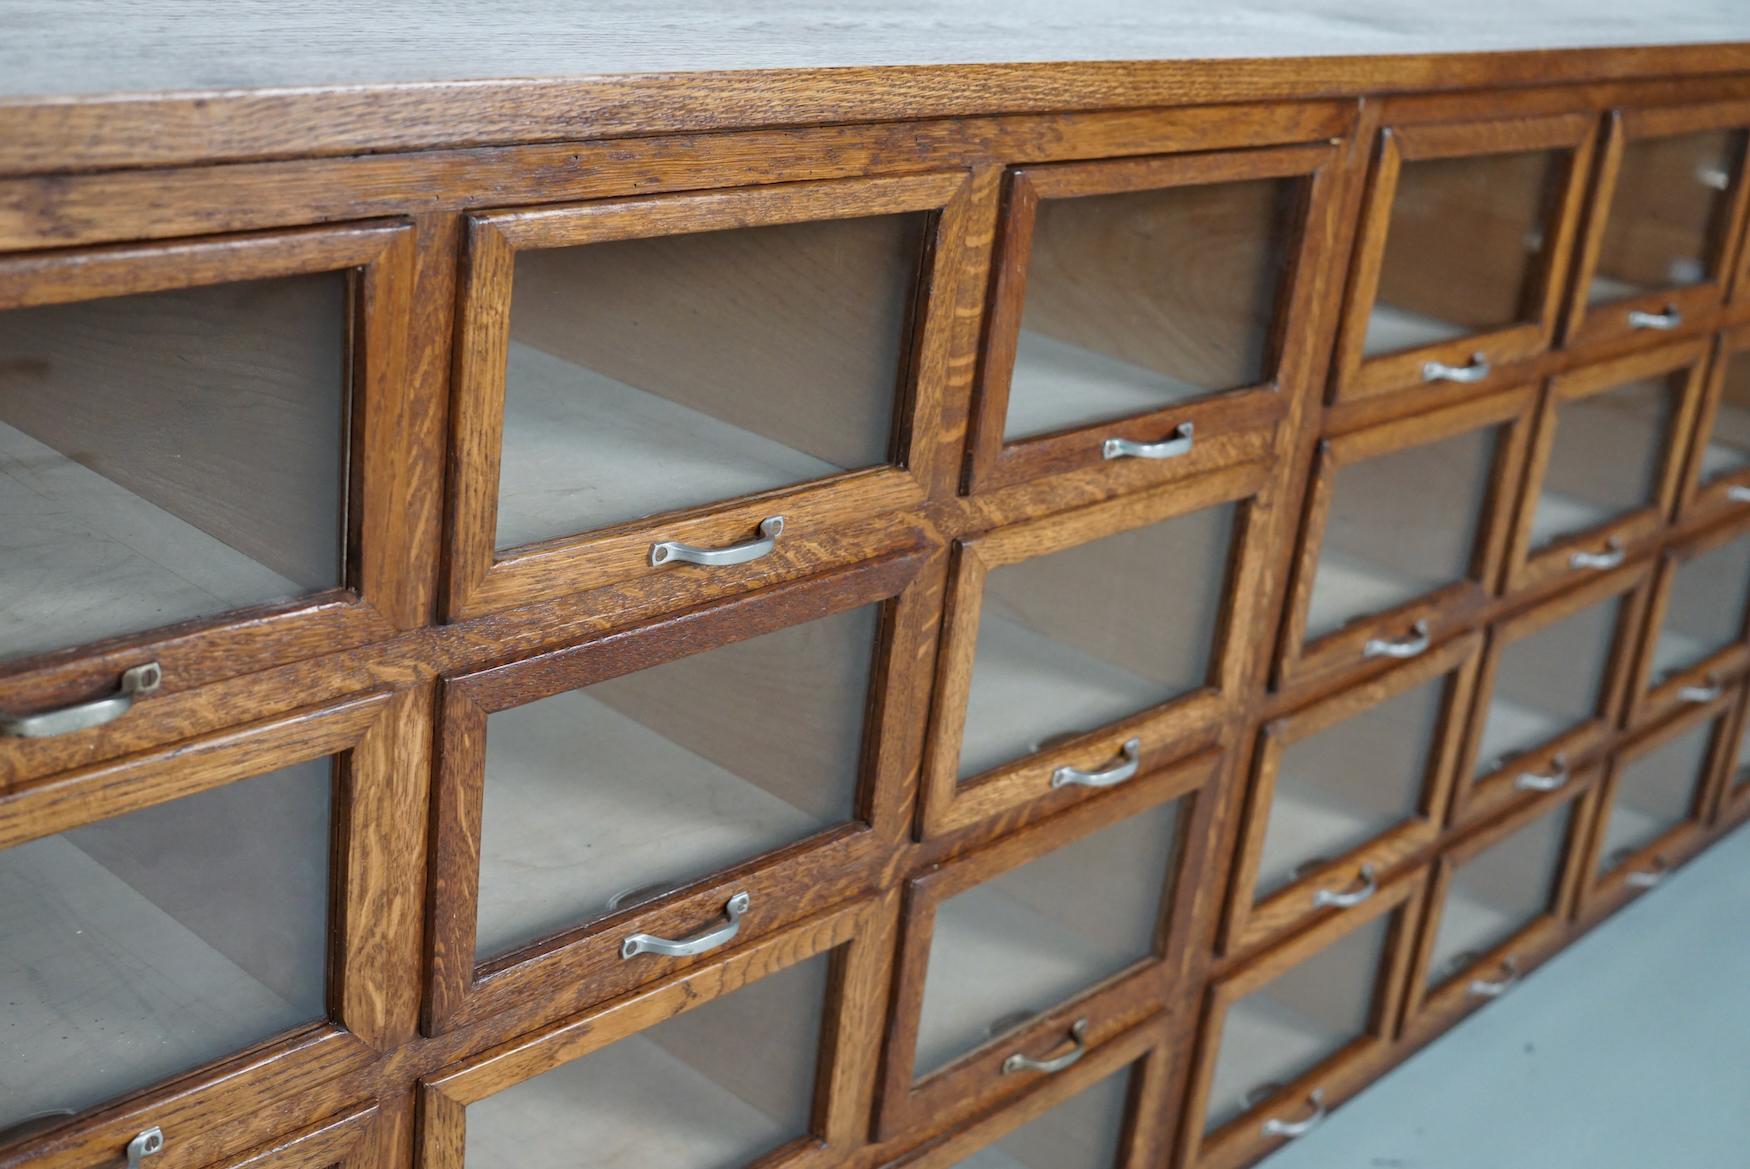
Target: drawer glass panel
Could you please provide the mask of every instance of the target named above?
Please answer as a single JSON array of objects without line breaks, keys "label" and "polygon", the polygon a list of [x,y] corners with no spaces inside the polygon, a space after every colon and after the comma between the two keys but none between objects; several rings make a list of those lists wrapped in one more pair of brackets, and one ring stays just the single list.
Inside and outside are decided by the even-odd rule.
[{"label": "drawer glass panel", "polygon": [[868,686],[878,624],[878,606],[865,606],[488,715],[476,956],[483,958],[667,893],[715,872],[854,818]]},{"label": "drawer glass panel", "polygon": [[1740,794],[1750,788],[1750,721],[1748,721],[1739,739],[1730,774],[1727,783],[1727,800],[1737,800]]},{"label": "drawer glass panel", "polygon": [[910,314],[929,216],[918,213],[716,231],[520,253],[515,260],[497,520],[497,547],[507,548],[828,477],[891,461],[898,390],[905,374]]},{"label": "drawer glass panel", "polygon": [[1596,270],[1587,292],[1590,303],[1608,302],[1659,289],[1700,283],[1714,276],[1729,223],[1730,191],[1743,151],[1743,133],[1732,131],[1708,131],[1677,136],[1630,141],[1624,146]]},{"label": "drawer glass panel", "polygon": [[189,1070],[326,1015],[332,761],[317,759],[0,851],[0,1134],[32,1116],[45,1123]]},{"label": "drawer glass panel", "polygon": [[962,779],[1048,746],[1053,740],[1091,730],[1206,686],[1210,677],[1212,652],[1220,626],[1236,508],[1234,504],[1189,514],[990,571],[984,588],[959,764]]},{"label": "drawer glass panel", "polygon": [[1750,598],[1750,538],[1739,538],[1680,563],[1672,575],[1664,619],[1654,653],[1652,684],[1696,664],[1740,639]]},{"label": "drawer glass panel", "polygon": [[348,415],[347,277],[340,272],[238,283],[0,312],[0,643],[0,659],[20,657],[341,586]]},{"label": "drawer glass panel", "polygon": [[1597,394],[1559,403],[1553,417],[1554,432],[1532,521],[1530,545],[1534,550],[1657,502],[1661,474],[1683,375],[1679,374],[1636,380]]},{"label": "drawer glass panel", "polygon": [[1111,1074],[1025,1124],[993,1144],[956,1163],[954,1169],[1115,1169],[1122,1141],[1132,1073],[1127,1067]]},{"label": "drawer glass panel", "polygon": [[1612,649],[1621,611],[1621,599],[1583,610],[1505,645],[1496,658],[1494,681],[1476,755],[1475,776],[1492,773],[1510,758],[1540,746],[1598,715],[1602,710]]},{"label": "drawer glass panel", "polygon": [[1496,428],[1487,428],[1345,466],[1336,472],[1305,625],[1308,640],[1334,631],[1357,618],[1385,611],[1450,583],[1469,578],[1498,442]]},{"label": "drawer glass panel", "polygon": [[1392,205],[1376,297],[1368,322],[1363,352],[1370,356],[1401,351],[1537,319],[1537,283],[1555,194],[1564,170],[1561,152],[1530,152],[1403,162]]},{"label": "drawer glass panel", "polygon": [[936,909],[918,1034],[914,1073],[921,1077],[1153,953],[1164,899],[1178,849],[1179,802],[1175,800],[1101,830],[943,901]]},{"label": "drawer glass panel", "polygon": [[1621,766],[1608,811],[1602,845],[1599,851],[1599,873],[1607,873],[1625,862],[1629,857],[1690,817],[1698,789],[1705,776],[1715,723],[1710,721],[1700,724]]},{"label": "drawer glass panel", "polygon": [[1750,350],[1732,355],[1725,364],[1720,395],[1711,434],[1701,452],[1698,479],[1704,484],[1726,475],[1743,471],[1750,466]]},{"label": "drawer glass panel", "polygon": [[469,1169],[734,1169],[810,1131],[822,1021],[827,995],[830,955],[821,955],[767,976],[726,995],[466,1107],[464,1165]]},{"label": "drawer glass panel", "polygon": [[1214,1130],[1278,1094],[1289,1082],[1310,1071],[1370,1030],[1377,982],[1394,916],[1388,913],[1356,929],[1228,1007],[1222,1030],[1206,1115],[1206,1131]]},{"label": "drawer glass panel", "polygon": [[1144,414],[1221,391],[1259,384],[1273,376],[1272,331],[1298,228],[1301,185],[1298,180],[1260,180],[1040,201],[1035,224],[1005,427],[1009,441],[1108,419]]},{"label": "drawer glass panel", "polygon": [[1296,880],[1303,873],[1359,847],[1419,813],[1421,798],[1437,737],[1448,679],[1444,676],[1378,704],[1334,726],[1288,746],[1280,756],[1254,896],[1261,899]]},{"label": "drawer glass panel", "polygon": [[1542,816],[1454,868],[1440,912],[1440,920],[1428,967],[1429,986],[1441,986],[1474,966],[1483,956],[1547,914],[1555,912],[1567,834],[1573,810],[1571,803],[1559,812]]}]

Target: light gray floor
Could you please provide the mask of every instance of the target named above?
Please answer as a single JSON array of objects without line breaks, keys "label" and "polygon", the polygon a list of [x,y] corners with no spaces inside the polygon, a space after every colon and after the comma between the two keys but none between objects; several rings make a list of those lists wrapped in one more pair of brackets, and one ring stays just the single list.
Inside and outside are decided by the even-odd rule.
[{"label": "light gray floor", "polygon": [[1474,1015],[1338,1111],[1314,1131],[1262,1163],[1268,1169],[1743,1169],[1750,1164],[1750,825],[1737,831],[1543,967],[1505,998]]}]

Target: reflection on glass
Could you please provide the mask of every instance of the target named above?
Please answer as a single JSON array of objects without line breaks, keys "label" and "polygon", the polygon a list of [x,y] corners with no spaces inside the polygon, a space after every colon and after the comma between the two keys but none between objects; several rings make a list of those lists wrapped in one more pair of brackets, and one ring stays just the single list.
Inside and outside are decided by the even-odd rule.
[{"label": "reflection on glass", "polygon": [[1588,608],[1505,645],[1497,656],[1494,680],[1473,770],[1478,777],[1493,772],[1514,756],[1536,748],[1600,714],[1605,694],[1608,667],[1623,604],[1620,600]]},{"label": "reflection on glass", "polygon": [[1554,435],[1532,522],[1531,548],[1540,548],[1657,502],[1659,486],[1684,373],[1640,379],[1599,393],[1562,402],[1554,412]]},{"label": "reflection on glass", "polygon": [[1706,131],[1670,137],[1632,140],[1624,145],[1594,277],[1587,291],[1590,303],[1610,302],[1650,291],[1704,282],[1715,275],[1730,216],[1730,196],[1743,152],[1744,134],[1739,131]]},{"label": "reflection on glass", "polygon": [[519,253],[515,262],[497,520],[497,547],[506,548],[813,480],[888,461],[928,216],[916,213],[706,232]]},{"label": "reflection on glass", "polygon": [[735,1169],[810,1131],[830,956],[821,955],[764,977],[726,995],[473,1103],[465,1109],[465,1169]]},{"label": "reflection on glass", "polygon": [[488,715],[476,952],[481,958],[664,894],[700,878],[854,818],[860,771],[864,718],[879,610],[868,605]]},{"label": "reflection on glass", "polygon": [[326,1015],[332,763],[320,758],[0,851],[0,1119],[0,1131],[40,1114],[71,1114],[249,1047]]},{"label": "reflection on glass", "polygon": [[1102,420],[1147,413],[1224,390],[1254,385],[1271,379],[1272,333],[1300,221],[1301,187],[1299,180],[1263,180],[1040,201],[1035,222],[1004,436],[1009,441]]},{"label": "reflection on glass", "polygon": [[1566,153],[1533,152],[1403,162],[1391,210],[1375,301],[1368,320],[1364,351],[1369,356],[1406,350],[1537,319],[1538,287],[1547,242],[1546,233],[1567,161]]},{"label": "reflection on glass", "polygon": [[1497,447],[1497,428],[1488,428],[1344,466],[1337,469],[1305,626],[1308,641],[1327,634],[1358,618],[1382,612],[1454,582],[1469,578]]},{"label": "reflection on glass", "polygon": [[340,587],[349,404],[347,276],[326,272],[0,312],[0,545],[0,661]]},{"label": "reflection on glass", "polygon": [[1165,893],[1178,849],[1180,806],[1175,800],[1112,825],[943,901],[935,912],[913,1074],[924,1075],[1153,953]]},{"label": "reflection on glass", "polygon": [[1454,868],[1440,912],[1440,921],[1428,968],[1429,986],[1440,986],[1475,966],[1483,957],[1543,916],[1556,910],[1561,865],[1572,812],[1571,805],[1560,812],[1542,816]]},{"label": "reflection on glass", "polygon": [[1211,656],[1220,627],[1237,504],[1195,512],[990,571],[985,582],[958,773],[964,779],[1049,745],[1055,739],[1088,731],[1206,686],[1211,672]]}]

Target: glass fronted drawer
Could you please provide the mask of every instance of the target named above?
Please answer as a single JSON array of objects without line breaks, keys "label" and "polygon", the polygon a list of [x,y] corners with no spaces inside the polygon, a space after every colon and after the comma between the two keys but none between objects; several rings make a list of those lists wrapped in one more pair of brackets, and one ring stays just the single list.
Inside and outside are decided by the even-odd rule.
[{"label": "glass fronted drawer", "polygon": [[885,713],[894,696],[922,683],[927,617],[913,587],[931,559],[916,553],[682,614],[667,621],[449,679],[444,683],[438,846],[462,877],[441,889],[437,913],[444,960],[434,974],[432,1023],[441,1029],[563,983],[586,1004],[823,907],[871,883],[874,867],[903,830],[903,780],[917,760],[917,728]]},{"label": "glass fronted drawer", "polygon": [[1744,202],[1745,127],[1750,125],[1750,105],[1740,103],[1621,110],[1611,116],[1595,200],[1582,250],[1567,335],[1570,343],[1592,341],[1639,331],[1669,331],[1694,323],[1720,304],[1729,279],[1728,262],[1734,253]]},{"label": "glass fronted drawer", "polygon": [[1744,711],[1741,698],[1738,719],[1735,749],[1720,780],[1719,786],[1720,792],[1714,816],[1716,824],[1726,824],[1736,821],[1750,805],[1750,718]]},{"label": "glass fronted drawer", "polygon": [[1245,962],[1211,988],[1183,1126],[1179,1163],[1233,1169],[1314,1128],[1329,1111],[1377,1074],[1389,1057],[1424,881],[1420,870],[1381,888],[1365,905],[1323,921],[1294,940]]},{"label": "glass fronted drawer", "polygon": [[[978,492],[1048,473],[1098,466],[1115,460],[1156,465],[1160,475],[1190,473],[1233,460],[1239,432],[1265,430],[1286,410],[1286,398],[1307,384],[1312,257],[1317,254],[1337,147],[1323,143],[1270,149],[1030,166],[1010,174],[968,479]],[[1313,114],[1270,111],[1273,117],[1303,121]],[[1252,454],[1263,454],[1269,436],[1254,439]]]},{"label": "glass fronted drawer", "polygon": [[1421,941],[1408,992],[1405,1027],[1413,1040],[1428,1037],[1476,1007],[1507,993],[1539,962],[1566,941],[1565,933],[1583,871],[1583,853],[1597,773],[1590,771],[1559,791],[1485,826],[1448,848],[1436,864]]},{"label": "glass fronted drawer", "polygon": [[1690,456],[1684,499],[1686,516],[1705,509],[1720,507],[1738,508],[1750,502],[1750,327],[1740,327],[1723,333],[1715,343],[1707,393],[1698,428],[1700,440]]},{"label": "glass fronted drawer", "polygon": [[[164,1115],[154,1103],[171,1100],[184,1121],[189,1100],[222,1115],[229,1100],[250,1098],[268,1082],[313,1084],[377,1040],[378,1019],[360,1001],[382,990],[367,950],[375,932],[409,925],[418,905],[360,920],[360,906],[390,879],[381,849],[405,847],[401,832],[375,828],[390,777],[379,746],[406,702],[371,695],[67,775],[12,794],[0,812],[0,997],[5,1004],[6,1058],[0,1061],[0,1146],[28,1139],[129,1095],[144,1130]],[[350,962],[346,994],[331,986],[330,971]],[[173,1080],[176,1088],[141,1098],[135,1094]],[[367,816],[375,837],[358,837]]]},{"label": "glass fronted drawer", "polygon": [[1164,990],[1181,975],[1187,957],[1196,885],[1190,878],[1204,857],[1213,805],[1208,792],[1219,758],[1208,752],[1176,768],[1137,780],[1106,800],[1089,803],[910,880],[881,1128],[888,1135],[1028,1088],[1035,1080],[1077,1060],[1129,1023],[1142,987]]},{"label": "glass fronted drawer", "polygon": [[1265,724],[1258,747],[1225,938],[1227,952],[1252,948],[1324,914],[1348,912],[1366,904],[1403,864],[1434,843],[1445,814],[1465,714],[1469,708],[1482,639],[1474,634],[1453,641],[1405,666]]},{"label": "glass fronted drawer", "polygon": [[[410,575],[408,549],[417,537],[397,501],[437,488],[438,455],[398,436],[419,459],[385,458],[374,444],[419,402],[402,375],[407,310],[391,289],[406,278],[411,230],[387,223],[0,260],[0,617],[0,737],[73,733],[94,721],[23,718],[105,695],[126,667],[152,665],[150,684],[121,680],[121,689],[145,698],[377,638],[416,623],[424,582]],[[121,663],[107,681],[93,682],[92,656],[107,651]]]},{"label": "glass fronted drawer", "polygon": [[1476,122],[1399,124],[1388,109],[1369,183],[1337,355],[1337,397],[1347,400],[1423,386],[1459,389],[1491,379],[1498,368],[1546,350],[1552,338],[1592,149],[1592,119],[1575,114]]},{"label": "glass fronted drawer", "polygon": [[1651,568],[1643,561],[1579,586],[1497,624],[1491,631],[1452,804],[1452,822],[1468,824],[1492,815],[1503,807],[1566,786],[1606,741],[1625,710],[1647,606]]},{"label": "glass fronted drawer", "polygon": [[1238,695],[1249,641],[1259,621],[1265,543],[1256,495],[1268,479],[1264,468],[1254,464],[959,541],[953,566],[925,794],[925,826],[932,834],[953,830],[1018,805],[1110,788],[1185,753]]},{"label": "glass fronted drawer", "polygon": [[491,1051],[423,1080],[419,1163],[422,1169],[573,1169],[661,1165],[681,1169],[734,1169],[754,1163],[811,1166],[838,1152],[858,1130],[857,1102],[874,1073],[878,1020],[862,1009],[862,994],[878,994],[883,907],[865,901],[741,951],[709,969],[685,973],[639,996],[516,1040],[509,1056]]},{"label": "glass fronted drawer", "polygon": [[1683,461],[1703,389],[1705,346],[1695,340],[1616,360],[1552,379],[1541,413],[1512,559],[1511,587],[1525,590],[1572,573],[1594,572],[1617,567],[1673,513],[1680,492]]},{"label": "glass fronted drawer", "polygon": [[459,370],[459,441],[465,451],[454,496],[450,617],[464,616],[656,573],[704,573],[727,584],[799,568],[796,552],[848,517],[919,502],[937,488],[938,454],[947,304],[942,266],[954,252],[949,231],[965,176],[942,174],[782,186],[471,214]]},{"label": "glass fronted drawer", "polygon": [[1643,653],[1635,709],[1636,720],[1643,723],[1675,707],[1705,703],[1719,696],[1724,679],[1739,669],[1750,656],[1744,643],[1750,614],[1750,529],[1741,521],[1711,529],[1667,550],[1662,559],[1650,609],[1647,652]]},{"label": "glass fronted drawer", "polygon": [[1514,487],[1521,473],[1532,390],[1519,389],[1423,415],[1412,423],[1393,423],[1324,440],[1314,469],[1279,669],[1284,684],[1333,670],[1414,657],[1439,640],[1445,632],[1496,593],[1509,534]]}]

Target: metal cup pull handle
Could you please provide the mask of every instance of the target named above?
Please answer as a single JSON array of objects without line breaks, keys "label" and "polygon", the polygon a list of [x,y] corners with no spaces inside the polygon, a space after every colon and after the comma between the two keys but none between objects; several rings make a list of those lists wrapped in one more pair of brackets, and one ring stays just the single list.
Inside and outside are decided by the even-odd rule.
[{"label": "metal cup pull handle", "polygon": [[1560,754],[1551,759],[1549,772],[1522,772],[1515,778],[1514,785],[1517,790],[1545,793],[1559,789],[1568,781],[1570,775],[1565,758]]},{"label": "metal cup pull handle", "polygon": [[28,738],[51,737],[97,727],[118,719],[130,709],[138,695],[150,693],[158,689],[163,678],[159,663],[154,661],[128,669],[121,676],[117,692],[106,697],[45,712],[27,715],[0,715],[0,736]]},{"label": "metal cup pull handle", "polygon": [[158,1154],[163,1148],[165,1142],[161,1127],[155,1126],[143,1131],[134,1137],[126,1147],[127,1169],[139,1169],[144,1158]]},{"label": "metal cup pull handle", "polygon": [[1076,1019],[1069,1029],[1070,1045],[1066,1050],[1056,1056],[1044,1059],[1035,1059],[1017,1051],[1005,1058],[1001,1066],[1001,1073],[1006,1075],[1026,1071],[1052,1074],[1064,1070],[1078,1062],[1086,1052],[1087,1018]]},{"label": "metal cup pull handle", "polygon": [[1356,882],[1349,888],[1341,890],[1319,889],[1314,894],[1314,905],[1321,908],[1351,908],[1366,902],[1378,889],[1376,871],[1372,864],[1362,864],[1358,870]]},{"label": "metal cup pull handle", "polygon": [[1323,1089],[1315,1089],[1305,1098],[1310,1110],[1305,1117],[1297,1121],[1287,1121],[1272,1117],[1263,1122],[1263,1132],[1264,1136],[1292,1139],[1302,1136],[1316,1128],[1326,1117]]},{"label": "metal cup pull handle", "polygon": [[750,909],[751,897],[747,891],[736,893],[726,902],[723,913],[727,919],[726,924],[678,939],[667,939],[644,933],[629,935],[621,944],[621,958],[628,959],[646,953],[672,957],[685,957],[703,954],[727,944],[737,936],[741,927],[741,917]]},{"label": "metal cup pull handle", "polygon": [[1683,687],[1678,692],[1678,698],[1685,703],[1699,705],[1711,702],[1720,697],[1724,689],[1717,679],[1708,676],[1702,684]]},{"label": "metal cup pull handle", "polygon": [[1423,381],[1446,381],[1465,384],[1478,382],[1489,376],[1492,368],[1490,363],[1482,352],[1475,352],[1467,365],[1456,366],[1435,361],[1425,362],[1422,368]]},{"label": "metal cup pull handle", "polygon": [[655,567],[675,561],[707,566],[726,566],[742,564],[764,557],[774,550],[777,539],[784,531],[784,516],[767,517],[759,526],[760,537],[742,543],[714,549],[701,547],[674,541],[666,541],[653,544],[650,553],[650,564]]},{"label": "metal cup pull handle", "polygon": [[1069,785],[1075,785],[1101,788],[1115,786],[1131,778],[1137,773],[1140,763],[1140,738],[1132,738],[1123,743],[1117,761],[1105,769],[1093,771],[1083,771],[1068,765],[1057,768],[1052,775],[1050,785],[1053,789]]},{"label": "metal cup pull handle", "polygon": [[1750,503],[1750,485],[1738,484],[1727,485],[1725,495],[1728,501],[1734,503]]},{"label": "metal cup pull handle", "polygon": [[1429,624],[1424,620],[1418,620],[1412,625],[1409,636],[1401,639],[1370,639],[1364,644],[1363,653],[1364,658],[1383,657],[1397,659],[1413,658],[1426,651],[1431,643]]},{"label": "metal cup pull handle", "polygon": [[1602,551],[1574,551],[1569,558],[1570,568],[1581,569],[1608,570],[1617,567],[1623,563],[1626,554],[1619,541],[1613,538],[1606,542]]},{"label": "metal cup pull handle", "polygon": [[1471,980],[1467,988],[1469,994],[1476,997],[1497,998],[1513,988],[1520,980],[1522,974],[1515,958],[1509,956],[1501,961],[1500,966],[1502,977],[1493,980],[1479,978]]},{"label": "metal cup pull handle", "polygon": [[1678,307],[1667,304],[1661,313],[1652,313],[1633,309],[1627,313],[1627,324],[1634,329],[1669,330],[1679,327],[1683,322],[1683,315]]},{"label": "metal cup pull handle", "polygon": [[1186,455],[1194,448],[1194,427],[1192,422],[1185,422],[1176,427],[1169,438],[1153,443],[1141,443],[1119,437],[1107,438],[1102,445],[1102,454],[1106,460],[1129,457],[1151,460],[1164,460]]},{"label": "metal cup pull handle", "polygon": [[1627,886],[1638,889],[1650,889],[1660,884],[1670,873],[1669,863],[1664,856],[1655,856],[1649,868],[1628,873],[1624,879]]}]

